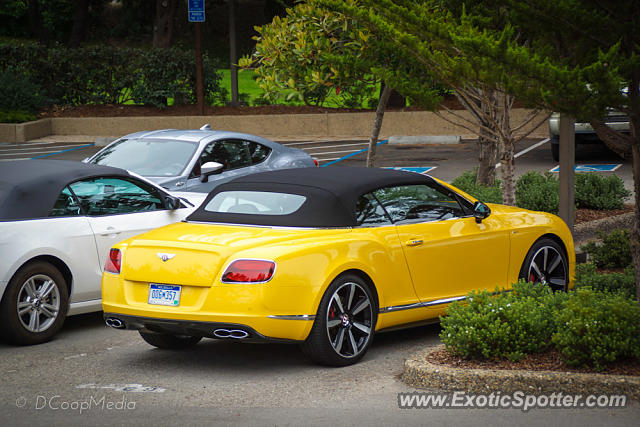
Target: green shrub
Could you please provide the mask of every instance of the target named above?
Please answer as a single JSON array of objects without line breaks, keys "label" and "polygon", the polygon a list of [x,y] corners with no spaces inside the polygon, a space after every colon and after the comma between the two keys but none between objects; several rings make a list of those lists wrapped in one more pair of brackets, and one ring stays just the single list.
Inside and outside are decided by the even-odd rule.
[{"label": "green shrub", "polygon": [[632,260],[630,242],[630,233],[626,230],[619,229],[606,233],[598,231],[598,235],[602,243],[589,242],[580,248],[588,254],[598,268],[624,268],[632,264]]},{"label": "green shrub", "polygon": [[[0,110],[4,110],[5,119],[13,117],[13,122],[26,120],[19,120],[19,115],[31,115],[32,117],[46,104],[46,100],[42,93],[41,88],[30,80],[27,75],[12,67],[0,71]],[[1,121],[6,122],[6,120]]]},{"label": "green shrub", "polygon": [[552,213],[557,214],[559,203],[559,186],[558,179],[547,171],[543,176],[540,172],[530,171],[517,178],[515,187],[516,199],[516,205],[521,208]]},{"label": "green shrub", "polygon": [[[179,102],[196,102],[196,72],[193,52],[176,49],[153,49],[149,50],[106,46],[93,46],[71,49],[56,47],[48,49],[35,45],[18,45],[0,44],[0,69],[14,68],[22,71],[30,80],[39,84],[43,92],[53,103],[61,105],[110,104],[126,103],[131,101],[159,106],[167,106],[167,99],[172,98]],[[205,55],[203,61],[205,86],[204,91],[205,101],[212,104],[226,99],[226,90],[220,86],[221,77],[217,70],[217,64]]]},{"label": "green shrub", "polygon": [[502,203],[502,192],[500,182],[499,180],[495,180],[494,186],[480,186],[476,184],[477,174],[477,169],[473,171],[466,171],[461,175],[453,180],[452,185],[456,187],[481,201],[487,203]]},{"label": "green shrub", "polygon": [[577,208],[581,208],[601,210],[606,210],[621,209],[624,204],[624,200],[630,196],[631,192],[625,189],[623,181],[616,175],[605,177],[595,173],[580,173],[575,175],[575,202]]},{"label": "green shrub", "polygon": [[507,358],[511,360],[520,360],[525,354],[543,351],[551,345],[551,338],[556,326],[557,312],[567,294],[553,292],[545,285],[520,282],[514,285],[514,292],[491,294],[486,291],[470,293],[466,301],[452,303],[448,308],[446,317],[441,318],[441,339],[451,353],[472,358]]},{"label": "green shrub", "polygon": [[21,123],[35,120],[38,118],[35,114],[23,111],[10,111],[0,110],[0,123]]},{"label": "green shrub", "polygon": [[640,306],[637,302],[616,294],[597,292],[589,288],[583,288],[575,291],[574,295],[567,301],[563,310],[559,312],[559,326],[557,331],[553,336],[553,342],[567,364],[571,366],[590,364],[597,370],[602,370],[610,363],[625,357],[640,357]]},{"label": "green shrub", "polygon": [[575,288],[577,289],[585,287],[590,287],[599,292],[605,292],[618,293],[628,298],[636,299],[636,288],[633,267],[630,266],[625,269],[623,273],[597,273],[595,263],[586,263],[576,265]]}]

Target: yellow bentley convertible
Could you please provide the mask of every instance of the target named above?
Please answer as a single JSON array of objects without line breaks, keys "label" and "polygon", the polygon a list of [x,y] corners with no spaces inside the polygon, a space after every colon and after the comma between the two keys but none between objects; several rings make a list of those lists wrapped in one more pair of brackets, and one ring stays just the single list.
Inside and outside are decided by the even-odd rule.
[{"label": "yellow bentley convertible", "polygon": [[124,240],[111,249],[102,280],[102,298],[106,324],[115,328],[138,330],[144,340],[158,348],[184,348],[198,343],[203,337],[243,341],[275,341],[300,343],[307,356],[318,363],[340,366],[358,362],[371,345],[374,332],[436,321],[450,302],[463,299],[470,290],[504,288],[521,279],[545,283],[557,291],[569,289],[574,272],[575,258],[572,237],[564,222],[554,215],[499,205],[486,205],[451,186],[427,175],[383,169],[336,167],[294,169],[265,172],[243,177],[218,186],[186,220]]}]

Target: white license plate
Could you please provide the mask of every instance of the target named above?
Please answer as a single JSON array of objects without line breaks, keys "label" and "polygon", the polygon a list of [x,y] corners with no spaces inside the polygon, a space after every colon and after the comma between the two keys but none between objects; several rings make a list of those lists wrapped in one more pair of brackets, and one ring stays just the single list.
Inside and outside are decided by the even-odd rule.
[{"label": "white license plate", "polygon": [[168,285],[151,283],[149,289],[148,300],[148,304],[172,306],[178,306],[180,301],[181,291],[181,286]]}]

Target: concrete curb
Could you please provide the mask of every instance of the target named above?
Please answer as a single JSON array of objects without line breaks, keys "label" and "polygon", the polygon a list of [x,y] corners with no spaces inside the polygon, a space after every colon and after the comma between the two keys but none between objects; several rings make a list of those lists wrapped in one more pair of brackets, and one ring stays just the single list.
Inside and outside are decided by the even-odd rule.
[{"label": "concrete curb", "polygon": [[578,224],[574,226],[574,239],[576,246],[590,240],[598,239],[597,230],[605,234],[615,229],[625,229],[630,230],[632,226],[634,213],[632,212],[623,214],[599,219]]},{"label": "concrete curb", "polygon": [[520,391],[530,394],[548,394],[561,392],[565,394],[578,394],[585,396],[596,394],[606,394],[625,395],[629,398],[640,401],[640,377],[631,376],[544,371],[501,370],[464,369],[432,364],[426,360],[427,355],[444,347],[440,345],[412,355],[405,363],[402,375],[402,380],[412,387],[434,389],[448,391],[464,391],[470,393],[489,393],[493,392],[512,393]]},{"label": "concrete curb", "polygon": [[388,138],[388,144],[393,145],[416,144],[459,144],[461,141],[461,135],[419,135],[417,136],[392,136]]},{"label": "concrete curb", "polygon": [[[212,128],[243,132],[263,136],[268,138],[275,135],[296,135],[302,138],[322,136],[358,137],[368,139],[375,116],[374,112],[295,114],[219,116],[142,116],[120,117],[57,117],[19,124],[0,124],[0,141],[23,142],[52,135],[98,135],[106,137],[117,137],[130,133],[139,131],[170,128],[181,129],[196,129],[208,122]],[[391,135],[425,135],[458,136],[476,138],[466,129],[455,125],[428,111],[390,111],[385,114],[380,138],[385,139]],[[531,111],[526,109],[513,109],[511,118],[514,123],[523,119]],[[531,137],[548,137],[548,127],[544,124],[539,126],[531,133]],[[461,116],[472,119],[467,111],[460,111]]]}]

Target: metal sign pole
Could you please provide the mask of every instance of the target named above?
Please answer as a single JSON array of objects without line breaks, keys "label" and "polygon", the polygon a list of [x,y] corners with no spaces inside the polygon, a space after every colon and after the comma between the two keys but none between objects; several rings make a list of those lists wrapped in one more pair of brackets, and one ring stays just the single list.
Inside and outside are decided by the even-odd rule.
[{"label": "metal sign pole", "polygon": [[229,0],[229,26],[230,48],[230,66],[231,88],[231,101],[229,105],[235,106],[239,106],[238,95],[238,69],[236,64],[237,62],[237,55],[235,23],[235,0]]},{"label": "metal sign pole", "polygon": [[201,34],[201,30],[202,22],[196,22],[195,25],[196,47],[195,56],[196,54],[196,89],[197,95],[198,111],[200,115],[204,115],[204,94],[203,71],[202,48]]},{"label": "metal sign pole", "polygon": [[200,115],[204,115],[204,90],[203,73],[201,29],[202,24],[205,20],[205,0],[188,0],[188,20],[195,23],[195,49],[196,71],[196,94],[198,106],[198,111]]}]

